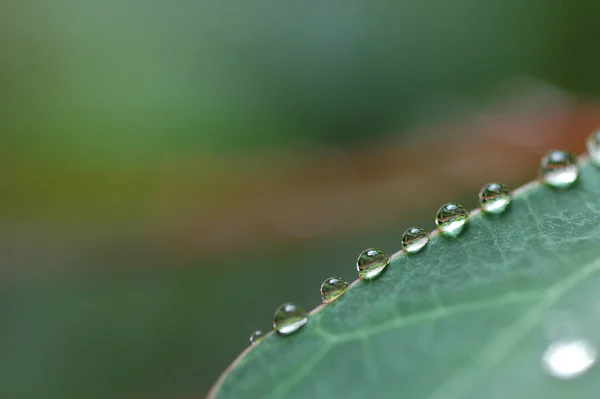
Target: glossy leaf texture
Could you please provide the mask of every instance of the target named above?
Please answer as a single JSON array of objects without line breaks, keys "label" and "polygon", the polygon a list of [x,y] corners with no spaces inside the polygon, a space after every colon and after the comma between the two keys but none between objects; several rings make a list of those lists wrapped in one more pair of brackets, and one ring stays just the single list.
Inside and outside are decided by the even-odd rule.
[{"label": "glossy leaf texture", "polygon": [[385,272],[377,280],[355,283],[342,298],[313,313],[308,325],[297,334],[286,338],[271,334],[258,345],[240,356],[216,384],[209,397],[221,399],[259,398],[264,399],[287,398],[430,398],[596,398],[600,396],[600,365],[594,366],[586,373],[570,381],[556,379],[543,370],[542,357],[547,347],[557,340],[581,337],[600,348],[600,169],[584,162],[579,181],[570,188],[561,190],[534,183],[517,193],[508,211],[500,216],[474,214],[461,236],[454,238],[435,236],[421,253],[411,256],[397,253]]}]

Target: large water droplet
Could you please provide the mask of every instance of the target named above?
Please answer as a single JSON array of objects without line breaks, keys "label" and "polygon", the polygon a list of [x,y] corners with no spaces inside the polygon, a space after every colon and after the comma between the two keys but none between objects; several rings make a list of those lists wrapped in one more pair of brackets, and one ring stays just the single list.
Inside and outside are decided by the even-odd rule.
[{"label": "large water droplet", "polygon": [[256,330],[250,335],[249,340],[252,345],[255,345],[263,339],[265,334],[264,334],[263,330]]},{"label": "large water droplet", "polygon": [[321,285],[320,290],[322,298],[323,303],[327,303],[333,301],[339,297],[345,292],[349,285],[347,282],[340,277],[330,277],[324,281]]},{"label": "large water droplet", "polygon": [[308,314],[302,307],[294,303],[285,303],[276,310],[273,321],[273,326],[277,333],[281,335],[289,335],[297,331],[307,324],[308,320]]},{"label": "large water droplet", "polygon": [[417,227],[411,227],[405,231],[402,237],[402,245],[406,253],[414,253],[418,252],[427,244],[429,239],[427,231],[421,228]]},{"label": "large water droplet", "polygon": [[591,159],[596,165],[600,166],[600,129],[589,135],[586,142],[586,146]]},{"label": "large water droplet", "polygon": [[581,339],[573,340],[558,341],[550,345],[543,354],[542,360],[542,364],[546,372],[552,376],[561,379],[572,379],[582,374],[591,368],[596,361],[597,355],[597,350],[592,344],[585,340]]},{"label": "large water droplet", "polygon": [[461,233],[468,219],[468,212],[463,206],[457,203],[447,203],[440,208],[435,221],[443,235],[450,236],[456,236]]},{"label": "large water droplet", "polygon": [[541,173],[545,183],[553,187],[562,188],[570,186],[571,184],[575,182],[579,174],[579,168],[573,155],[565,151],[553,150],[543,157],[541,163]]},{"label": "large water droplet", "polygon": [[479,194],[479,200],[482,210],[487,213],[495,214],[499,214],[505,211],[512,200],[509,187],[501,183],[490,183],[483,187]]},{"label": "large water droplet", "polygon": [[357,263],[357,269],[360,278],[367,280],[377,277],[385,268],[389,263],[390,259],[387,253],[378,249],[371,248],[363,251],[358,258]]}]

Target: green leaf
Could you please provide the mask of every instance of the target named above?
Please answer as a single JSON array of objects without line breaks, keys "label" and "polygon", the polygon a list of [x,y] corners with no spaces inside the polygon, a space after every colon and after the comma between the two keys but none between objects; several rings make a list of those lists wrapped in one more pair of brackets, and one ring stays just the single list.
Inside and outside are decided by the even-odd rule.
[{"label": "green leaf", "polygon": [[460,237],[453,239],[434,236],[425,250],[412,256],[397,253],[384,274],[374,281],[357,283],[340,299],[315,311],[305,328],[293,336],[283,337],[272,334],[255,347],[242,354],[216,384],[210,398],[287,398],[549,398],[598,397],[600,393],[600,368],[594,368],[570,381],[556,379],[543,370],[542,357],[547,347],[558,340],[580,337],[600,347],[600,170],[584,161],[579,181],[569,189],[558,191],[535,182],[518,191],[508,211],[503,215],[493,217],[479,213],[472,215],[468,227]]}]

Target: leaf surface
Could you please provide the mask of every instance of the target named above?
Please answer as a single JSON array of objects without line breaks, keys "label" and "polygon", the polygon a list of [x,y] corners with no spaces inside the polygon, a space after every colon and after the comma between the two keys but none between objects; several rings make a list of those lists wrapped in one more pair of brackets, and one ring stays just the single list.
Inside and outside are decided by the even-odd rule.
[{"label": "leaf surface", "polygon": [[313,312],[307,326],[295,335],[283,337],[272,334],[240,356],[217,383],[209,396],[220,399],[261,398],[430,398],[597,398],[600,394],[600,366],[568,382],[549,376],[542,366],[542,356],[550,344],[556,341],[583,338],[600,348],[600,170],[584,161],[578,182],[569,189],[559,191],[534,182],[518,192],[507,212],[499,217],[474,213],[463,235],[453,239],[434,235],[423,252],[410,256],[398,252],[384,273],[374,281],[359,281],[338,300]]}]

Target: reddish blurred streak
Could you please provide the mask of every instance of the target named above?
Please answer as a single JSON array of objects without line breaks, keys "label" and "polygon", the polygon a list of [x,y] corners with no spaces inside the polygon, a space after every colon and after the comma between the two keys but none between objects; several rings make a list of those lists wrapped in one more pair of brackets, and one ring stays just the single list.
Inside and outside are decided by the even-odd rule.
[{"label": "reddish blurred streak", "polygon": [[[390,218],[411,220],[411,214],[423,211],[434,213],[439,205],[469,191],[475,193],[485,182],[498,180],[514,186],[536,178],[540,157],[551,148],[565,149],[578,153],[583,152],[585,138],[594,129],[600,127],[600,106],[566,107],[562,105],[528,115],[502,114],[482,116],[449,126],[424,126],[400,138],[383,140],[367,148],[329,149],[321,151],[313,146],[299,150],[285,149],[252,156],[210,160],[223,169],[210,184],[202,205],[173,207],[172,198],[164,198],[170,202],[159,205],[153,214],[161,216],[153,223],[152,243],[166,251],[186,258],[200,255],[207,260],[225,250],[257,250],[292,244],[300,238],[347,234],[360,229],[369,229]],[[426,133],[441,130],[448,134],[434,135]]]},{"label": "reddish blurred streak", "polygon": [[[141,266],[154,267],[165,265],[211,265],[225,254],[244,256],[252,252],[275,252],[281,248],[311,244],[328,237],[343,238],[358,234],[363,235],[400,220],[398,235],[421,214],[432,215],[443,202],[468,198],[475,204],[477,191],[488,181],[498,180],[514,187],[536,178],[540,157],[552,148],[562,148],[579,153],[583,151],[586,136],[600,125],[600,105],[575,106],[563,103],[528,112],[474,113],[461,122],[424,125],[403,135],[350,148],[331,147],[320,143],[243,154],[216,154],[200,157],[195,153],[185,158],[179,153],[170,154],[148,165],[114,168],[74,163],[55,166],[35,157],[27,161],[28,168],[14,167],[22,162],[19,157],[4,159],[5,184],[8,188],[2,200],[2,237],[5,261],[0,273],[36,271],[54,273],[63,268],[85,272]],[[435,227],[432,222],[421,226],[428,229]]]}]

